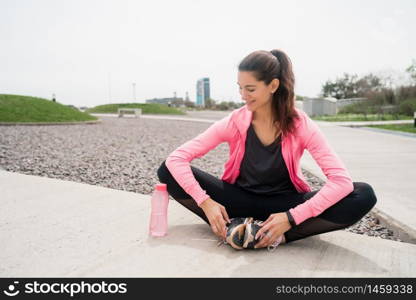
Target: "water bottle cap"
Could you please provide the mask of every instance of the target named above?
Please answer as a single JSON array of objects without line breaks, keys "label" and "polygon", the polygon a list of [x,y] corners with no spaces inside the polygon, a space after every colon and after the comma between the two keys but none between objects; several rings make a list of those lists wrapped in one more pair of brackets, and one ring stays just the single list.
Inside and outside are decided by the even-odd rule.
[{"label": "water bottle cap", "polygon": [[156,184],[155,189],[159,191],[167,191],[167,185],[162,183],[158,184]]}]

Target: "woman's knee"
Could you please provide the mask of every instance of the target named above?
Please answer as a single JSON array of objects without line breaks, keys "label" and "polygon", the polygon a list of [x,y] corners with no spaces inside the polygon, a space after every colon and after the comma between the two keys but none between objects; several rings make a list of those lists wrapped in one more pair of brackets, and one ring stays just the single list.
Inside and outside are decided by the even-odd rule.
[{"label": "woman's knee", "polygon": [[171,176],[170,172],[166,166],[166,161],[167,160],[163,161],[159,168],[158,167],[157,173],[159,180],[162,183],[167,183],[169,178]]},{"label": "woman's knee", "polygon": [[353,224],[362,218],[373,208],[377,201],[374,191],[370,185],[366,183],[360,182],[353,182],[354,190],[347,196],[332,206],[322,213],[322,218],[329,221],[339,224]]},{"label": "woman's knee", "polygon": [[355,194],[355,198],[357,202],[357,205],[368,211],[370,211],[375,205],[377,201],[377,198],[373,189],[368,183],[362,182],[354,182],[353,185],[354,185],[354,189],[353,193]]}]

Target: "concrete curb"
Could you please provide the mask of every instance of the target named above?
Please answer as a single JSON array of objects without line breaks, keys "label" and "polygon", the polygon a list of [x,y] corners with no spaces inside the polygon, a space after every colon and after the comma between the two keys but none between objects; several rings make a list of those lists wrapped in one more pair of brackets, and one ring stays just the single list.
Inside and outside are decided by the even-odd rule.
[{"label": "concrete curb", "polygon": [[379,209],[375,207],[374,207],[371,212],[379,219],[381,224],[392,229],[397,237],[401,239],[402,241],[407,243],[416,244],[416,231],[404,224],[388,215]]},{"label": "concrete curb", "polygon": [[390,125],[399,124],[411,124],[415,121],[411,119],[407,120],[396,120],[376,121],[347,121],[333,122],[317,120],[313,120],[316,122],[319,122],[327,124],[335,125],[339,126],[356,127],[361,127],[371,125],[387,125],[392,124]]},{"label": "concrete curb", "polygon": [[405,132],[399,131],[389,130],[380,128],[376,128],[363,126],[349,126],[347,127],[362,129],[371,131],[375,132],[379,132],[396,135],[400,136],[404,136],[409,137],[416,138],[416,133]]}]

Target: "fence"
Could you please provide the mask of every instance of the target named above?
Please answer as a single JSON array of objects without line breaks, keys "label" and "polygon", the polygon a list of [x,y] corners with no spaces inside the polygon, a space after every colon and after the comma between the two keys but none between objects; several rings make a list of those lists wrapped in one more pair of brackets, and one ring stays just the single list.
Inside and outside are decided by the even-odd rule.
[{"label": "fence", "polygon": [[334,98],[305,98],[303,101],[303,110],[310,116],[332,115],[336,115],[341,107],[355,103],[362,102],[368,100],[365,98],[358,98],[340,99],[338,100]]}]

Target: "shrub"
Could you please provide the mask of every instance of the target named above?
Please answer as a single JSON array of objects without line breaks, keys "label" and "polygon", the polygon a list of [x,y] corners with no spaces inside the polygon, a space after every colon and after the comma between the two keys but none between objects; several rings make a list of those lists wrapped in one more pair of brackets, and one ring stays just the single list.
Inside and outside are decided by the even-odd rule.
[{"label": "shrub", "polygon": [[416,98],[416,85],[412,85],[414,86],[400,86],[397,90],[397,97],[399,101],[400,102],[404,100],[406,100],[410,98]]},{"label": "shrub", "polygon": [[416,110],[416,98],[411,98],[413,99],[409,99],[402,101],[399,105],[399,113],[404,115],[413,116],[413,115]]}]

